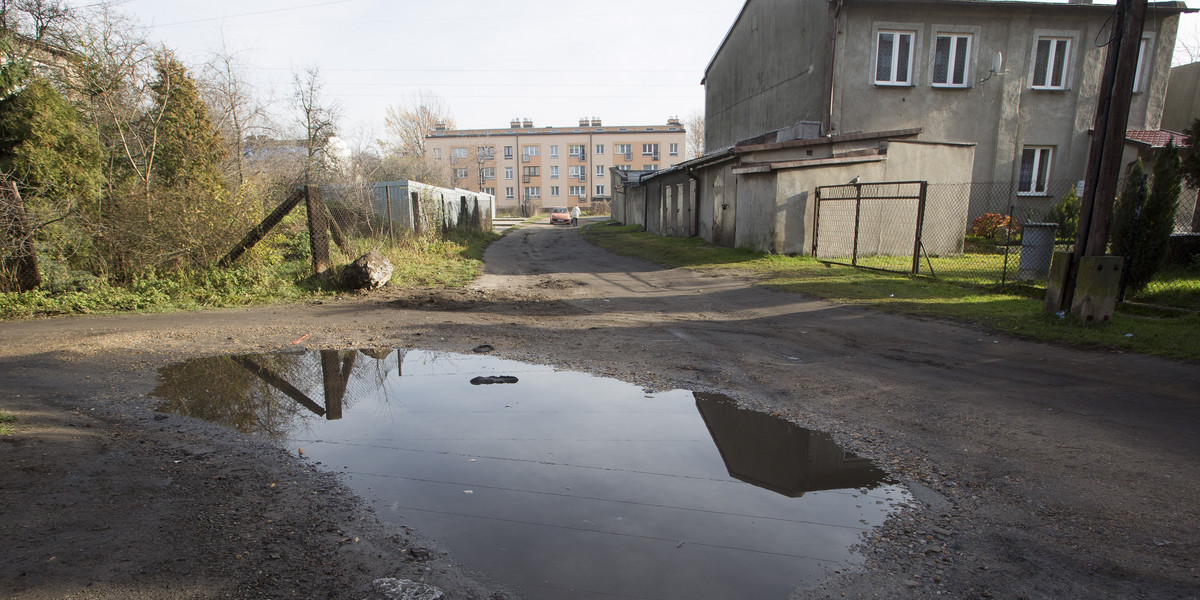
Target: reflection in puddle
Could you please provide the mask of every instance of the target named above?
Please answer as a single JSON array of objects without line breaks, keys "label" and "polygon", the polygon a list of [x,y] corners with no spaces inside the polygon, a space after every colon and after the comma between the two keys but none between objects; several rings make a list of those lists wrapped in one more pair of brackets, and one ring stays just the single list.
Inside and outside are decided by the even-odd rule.
[{"label": "reflection in puddle", "polygon": [[[722,396],[678,390],[650,395],[625,382],[488,357],[412,351],[380,350],[207,358],[165,368],[156,394],[165,399],[158,410],[195,416],[271,437],[290,448],[302,446],[307,457],[348,474],[347,483],[374,503],[382,517],[416,528],[447,545],[460,560],[517,589],[527,598],[781,598],[826,570],[862,560],[848,549],[908,496],[868,462],[840,450],[828,435],[804,430],[764,414],[740,409]],[[479,385],[479,378],[507,378],[508,385]]]}]

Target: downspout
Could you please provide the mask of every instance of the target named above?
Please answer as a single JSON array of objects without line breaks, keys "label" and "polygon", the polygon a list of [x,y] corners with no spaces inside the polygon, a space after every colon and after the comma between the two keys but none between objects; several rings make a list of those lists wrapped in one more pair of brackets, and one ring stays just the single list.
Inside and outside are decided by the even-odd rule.
[{"label": "downspout", "polygon": [[828,88],[829,92],[825,123],[826,133],[828,135],[832,133],[832,116],[834,108],[835,94],[835,74],[837,41],[838,31],[840,20],[840,14],[843,4],[843,0],[836,0],[836,4],[831,35],[831,41],[829,63],[829,71]]}]

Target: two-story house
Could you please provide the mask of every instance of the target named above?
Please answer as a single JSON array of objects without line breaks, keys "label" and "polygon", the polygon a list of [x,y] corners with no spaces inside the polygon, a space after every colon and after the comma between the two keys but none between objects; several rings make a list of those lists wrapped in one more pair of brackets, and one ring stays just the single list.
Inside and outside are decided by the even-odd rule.
[{"label": "two-story house", "polygon": [[[1054,199],[1053,181],[1072,182],[1083,179],[1107,39],[1111,37],[1115,6],[1076,0],[1066,3],[964,0],[748,0],[706,69],[706,147],[719,148],[803,121],[820,122],[825,136],[921,127],[921,140],[975,143],[973,182],[1009,182],[1016,195]],[[1159,129],[1179,14],[1190,10],[1181,2],[1151,2],[1142,35],[1128,129],[1137,130]]]}]

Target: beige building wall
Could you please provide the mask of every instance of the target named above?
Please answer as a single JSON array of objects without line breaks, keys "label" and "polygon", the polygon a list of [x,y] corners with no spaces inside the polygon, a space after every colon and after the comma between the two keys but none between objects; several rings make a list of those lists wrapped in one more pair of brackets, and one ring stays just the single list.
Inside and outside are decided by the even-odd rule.
[{"label": "beige building wall", "polygon": [[608,172],[613,167],[635,170],[664,169],[683,161],[686,130],[677,119],[669,119],[665,125],[639,126],[606,126],[598,119],[581,119],[577,125],[565,127],[535,127],[529,120],[514,120],[504,129],[437,130],[426,136],[427,151],[433,160],[449,169],[454,187],[495,194],[499,208],[515,207],[527,202],[534,210],[560,206],[599,210],[606,209],[612,193]]}]

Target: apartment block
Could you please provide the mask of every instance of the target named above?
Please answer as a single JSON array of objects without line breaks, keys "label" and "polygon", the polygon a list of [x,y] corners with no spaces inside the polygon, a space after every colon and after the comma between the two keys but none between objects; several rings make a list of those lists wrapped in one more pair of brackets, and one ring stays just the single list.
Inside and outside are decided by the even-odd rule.
[{"label": "apartment block", "polygon": [[559,127],[535,127],[530,119],[512,119],[508,128],[450,130],[441,125],[426,135],[427,153],[433,160],[447,169],[455,187],[494,195],[499,209],[524,207],[532,213],[548,207],[562,206],[596,210],[606,209],[612,193],[609,182],[609,169],[648,171],[664,169],[683,161],[686,130],[677,118],[670,118],[665,125],[643,126],[603,126],[601,119],[580,118],[577,126]]}]

